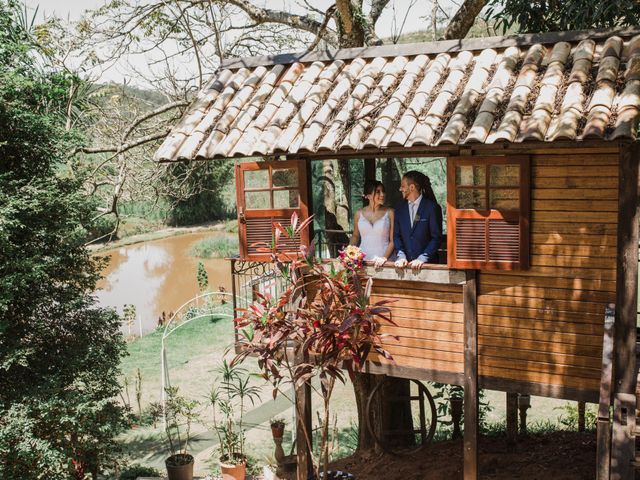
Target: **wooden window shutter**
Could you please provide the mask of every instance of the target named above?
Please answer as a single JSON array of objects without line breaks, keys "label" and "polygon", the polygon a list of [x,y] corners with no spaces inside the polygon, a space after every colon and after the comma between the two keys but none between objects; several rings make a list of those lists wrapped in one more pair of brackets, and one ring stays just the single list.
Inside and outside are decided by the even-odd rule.
[{"label": "wooden window shutter", "polygon": [[[289,226],[293,212],[297,214],[300,222],[308,218],[307,170],[305,161],[298,160],[241,163],[236,165],[236,189],[238,213],[240,259],[252,261],[268,261],[272,258],[269,253],[260,250],[272,247],[274,235],[274,222],[278,222],[285,226]],[[291,239],[281,236],[279,243],[279,253],[297,254],[301,244],[309,245],[309,232],[305,231],[302,236]]]},{"label": "wooden window shutter", "polygon": [[530,161],[528,156],[512,156],[508,157],[449,157],[447,168],[447,230],[448,266],[452,268],[469,269],[489,269],[514,270],[529,268],[530,178]]}]

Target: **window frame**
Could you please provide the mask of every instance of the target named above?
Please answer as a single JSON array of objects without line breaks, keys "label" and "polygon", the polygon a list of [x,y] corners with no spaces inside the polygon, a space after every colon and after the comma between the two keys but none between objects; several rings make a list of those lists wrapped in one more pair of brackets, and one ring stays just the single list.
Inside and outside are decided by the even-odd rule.
[{"label": "window frame", "polygon": [[[528,155],[515,155],[513,156],[480,156],[448,157],[447,162],[447,263],[450,268],[489,270],[523,270],[529,268],[530,230],[531,163]],[[456,219],[480,219],[485,220],[485,260],[456,260],[456,235]],[[489,220],[501,220],[512,222],[517,221],[519,226],[519,261],[508,261],[490,260]],[[507,165],[510,164],[519,164],[519,186],[491,186],[491,178],[490,173],[492,165]],[[485,166],[485,186],[456,186],[456,170],[457,166]],[[490,208],[490,196],[491,190],[517,189],[519,193],[519,210]],[[458,189],[485,189],[485,209],[459,209],[456,205]]]},{"label": "window frame", "polygon": [[[235,168],[238,230],[240,259],[248,261],[271,261],[271,253],[263,252],[251,252],[247,236],[247,219],[260,219],[271,218],[272,222],[276,219],[287,221],[296,212],[301,223],[309,216],[307,172],[307,164],[305,160],[293,159],[286,160],[268,160],[256,162],[249,162],[237,163]],[[273,170],[295,169],[297,173],[297,185],[284,187],[273,187]],[[276,208],[271,207],[274,203],[274,192],[298,190],[298,207]],[[246,192],[266,192],[270,192],[270,208],[246,209]],[[250,171],[262,171],[267,170],[267,187],[245,188],[245,172]],[[309,232],[307,228],[301,233],[299,245],[309,245]],[[299,253],[299,250],[282,250],[286,254]],[[274,228],[271,224],[271,233],[273,238]]]}]

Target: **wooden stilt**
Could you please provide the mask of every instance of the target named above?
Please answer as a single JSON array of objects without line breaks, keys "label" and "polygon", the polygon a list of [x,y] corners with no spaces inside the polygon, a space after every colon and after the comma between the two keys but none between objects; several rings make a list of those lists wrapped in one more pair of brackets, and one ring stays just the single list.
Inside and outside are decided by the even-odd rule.
[{"label": "wooden stilt", "polygon": [[610,410],[613,375],[614,323],[615,317],[615,304],[610,304],[606,306],[604,326],[603,346],[601,378],[597,427],[597,469],[596,480],[609,480],[610,476],[611,432]]},{"label": "wooden stilt", "polygon": [[578,402],[578,431],[582,433],[586,431],[585,417],[586,403],[584,402]]},{"label": "wooden stilt", "polygon": [[634,478],[634,469],[632,463],[634,458],[635,398],[636,376],[636,326],[637,304],[638,254],[638,226],[640,218],[638,210],[639,178],[638,170],[639,152],[637,145],[622,147],[619,164],[617,259],[616,293],[615,350],[614,418],[613,422],[611,461],[611,480],[624,480]]},{"label": "wooden stilt", "polygon": [[530,398],[530,394],[520,394],[518,397],[518,407],[520,416],[520,420],[519,431],[520,435],[527,435],[527,410],[531,407]]},{"label": "wooden stilt", "polygon": [[477,315],[477,290],[476,271],[468,270],[465,284],[463,288],[464,314],[464,441],[464,480],[476,480],[478,476],[478,412],[479,408],[478,399],[478,360]]},{"label": "wooden stilt", "polygon": [[512,447],[516,444],[518,429],[518,393],[508,392],[506,394],[506,412],[507,434],[507,444]]}]

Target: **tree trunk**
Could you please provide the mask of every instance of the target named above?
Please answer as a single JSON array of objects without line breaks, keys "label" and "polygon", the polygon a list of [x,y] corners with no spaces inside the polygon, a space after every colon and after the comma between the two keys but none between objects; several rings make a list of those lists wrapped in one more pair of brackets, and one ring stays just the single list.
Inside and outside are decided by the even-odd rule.
[{"label": "tree trunk", "polygon": [[[382,375],[359,373],[354,376],[353,384],[358,414],[359,427],[357,452],[375,450],[377,454],[383,451],[375,442],[374,435],[392,448],[415,445],[415,436],[410,432],[414,429],[410,402],[408,398],[410,394],[410,380]],[[369,398],[372,392],[381,381],[385,383],[377,392],[376,397],[372,399],[369,410],[366,409]],[[374,431],[373,436],[367,427],[368,420]],[[407,432],[406,434],[397,433],[398,431]]]},{"label": "tree trunk", "polygon": [[393,448],[409,446],[415,445],[415,436],[412,432],[414,428],[410,402],[411,384],[410,380],[393,377],[388,377],[382,389],[383,409],[383,427],[385,431],[394,433],[388,433],[384,435],[384,441]]},{"label": "tree trunk", "polygon": [[473,25],[476,18],[479,14],[483,7],[487,4],[487,0],[465,0],[456,13],[445,30],[444,35],[444,40],[456,39],[460,39],[465,37]]},{"label": "tree trunk", "polygon": [[[323,201],[322,212],[325,220],[326,238],[328,245],[328,249],[330,257],[336,257],[341,247],[349,243],[349,238],[346,232],[344,218],[341,222],[338,216],[339,212],[338,208],[338,204],[336,200],[337,192],[335,180],[337,176],[336,169],[337,171],[337,160],[328,160],[322,162],[323,166],[321,179],[323,192]],[[347,222],[346,227],[349,227]]]},{"label": "tree trunk", "polygon": [[[367,413],[366,408],[369,397],[371,393],[376,386],[385,376],[362,373],[355,373],[353,380],[353,384],[358,415],[358,423],[359,427],[357,452],[372,450],[376,447],[374,438],[367,429]],[[375,430],[376,435],[381,435],[382,415],[382,407],[379,397],[372,402],[371,409],[371,425]]]},{"label": "tree trunk", "polygon": [[386,195],[386,201],[387,205],[394,207],[402,200],[402,196],[399,190],[402,176],[405,173],[404,168],[404,164],[402,160],[387,158],[384,162],[382,169],[382,181],[385,187]]},{"label": "tree trunk", "polygon": [[358,21],[362,16],[362,1],[354,3],[352,0],[336,0],[336,13],[335,17],[338,28],[339,36],[339,42],[340,48],[348,48],[364,46],[365,40],[365,27],[364,22]]},{"label": "tree trunk", "polygon": [[352,210],[351,179],[349,168],[349,162],[345,160],[346,161],[338,161],[338,169],[342,186],[342,193],[340,196],[336,214],[338,222],[345,230],[350,230],[350,222]]}]

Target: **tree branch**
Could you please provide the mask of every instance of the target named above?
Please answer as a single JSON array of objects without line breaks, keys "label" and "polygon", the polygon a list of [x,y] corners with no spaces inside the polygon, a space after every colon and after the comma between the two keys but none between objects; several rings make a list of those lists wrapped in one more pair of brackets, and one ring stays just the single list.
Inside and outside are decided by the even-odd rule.
[{"label": "tree branch", "polygon": [[[281,11],[258,7],[247,0],[226,0],[231,4],[241,9],[254,21],[258,23],[276,23],[283,24],[317,35],[322,29],[322,23],[307,15],[299,15]],[[326,29],[321,35],[322,39],[333,45],[338,45],[338,38],[335,32],[329,29]]]},{"label": "tree branch", "polygon": [[[162,138],[169,133],[171,127],[167,127],[162,131],[141,137],[129,143],[122,143],[118,146],[78,147],[71,152],[70,156],[74,156],[78,153],[94,154],[101,153],[113,153],[118,154],[157,139]],[[135,119],[124,132],[122,139],[126,140],[135,128],[147,120],[175,108],[188,106],[189,102],[185,100],[180,100],[163,105]]]},{"label": "tree branch", "polygon": [[382,45],[383,41],[376,35],[375,30],[375,26],[381,14],[388,4],[390,0],[373,0],[368,18],[367,27],[365,30],[365,43],[368,45]]},{"label": "tree branch", "polygon": [[119,146],[83,147],[76,148],[71,154],[74,155],[81,152],[86,154],[109,153],[114,153],[118,154],[152,141],[164,138],[171,131],[171,127],[167,126],[166,128],[156,133],[137,138],[136,140],[129,143],[126,143]]},{"label": "tree branch", "polygon": [[476,18],[479,14],[483,7],[487,4],[487,0],[465,0],[451,20],[444,33],[444,40],[457,39],[461,39],[465,37],[473,25]]},{"label": "tree branch", "polygon": [[324,20],[321,26],[321,28],[312,44],[308,47],[308,51],[314,50],[317,46],[322,37],[322,33],[326,30],[329,21],[334,14],[336,9],[335,3],[326,10]]}]

